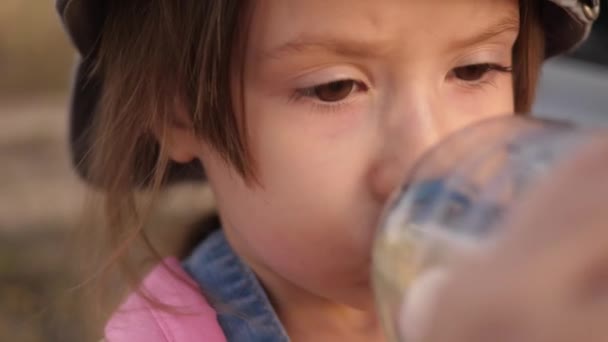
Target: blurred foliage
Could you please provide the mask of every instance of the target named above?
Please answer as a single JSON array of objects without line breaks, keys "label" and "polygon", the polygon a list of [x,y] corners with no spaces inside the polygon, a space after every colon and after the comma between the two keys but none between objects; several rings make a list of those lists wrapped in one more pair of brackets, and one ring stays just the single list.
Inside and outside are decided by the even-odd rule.
[{"label": "blurred foliage", "polygon": [[29,96],[33,94],[63,91],[68,87],[70,72],[75,56],[74,50],[70,46],[54,8],[54,1],[24,0],[0,0],[0,76],[0,97]]}]

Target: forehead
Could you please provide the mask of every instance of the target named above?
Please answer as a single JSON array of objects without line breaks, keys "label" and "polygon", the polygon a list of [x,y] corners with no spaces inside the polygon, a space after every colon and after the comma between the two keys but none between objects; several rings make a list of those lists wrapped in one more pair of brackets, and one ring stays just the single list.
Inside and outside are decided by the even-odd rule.
[{"label": "forehead", "polygon": [[493,26],[517,25],[519,17],[518,0],[327,0],[258,0],[255,4],[249,35],[250,46],[259,53],[270,54],[286,45],[309,40],[330,42],[344,39],[352,41],[374,43],[376,49],[387,48],[392,45],[415,48],[422,46],[444,45],[454,41],[463,41],[483,31],[491,31]]}]

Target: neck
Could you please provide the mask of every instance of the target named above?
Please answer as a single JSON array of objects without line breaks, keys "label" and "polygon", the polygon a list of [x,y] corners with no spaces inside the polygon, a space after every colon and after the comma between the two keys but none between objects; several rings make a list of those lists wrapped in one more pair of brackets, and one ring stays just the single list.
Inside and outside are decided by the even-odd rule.
[{"label": "neck", "polygon": [[288,300],[277,304],[277,312],[287,331],[294,341],[383,341],[381,329],[375,311],[371,310],[363,310],[320,299],[317,303],[309,301],[307,306],[296,306]]},{"label": "neck", "polygon": [[258,265],[253,264],[252,268],[262,283],[284,327],[293,341],[384,341],[380,323],[376,312],[371,289],[368,285],[362,286],[360,290],[352,291],[357,293],[357,307],[326,298],[310,292]]},{"label": "neck", "polygon": [[236,253],[244,260],[254,272],[264,287],[278,316],[292,341],[350,341],[354,342],[363,341],[384,341],[380,323],[376,312],[371,289],[368,280],[361,284],[353,284],[350,289],[340,289],[340,293],[328,294],[314,293],[284,278],[249,255],[247,247],[228,229],[224,228],[227,237]]}]

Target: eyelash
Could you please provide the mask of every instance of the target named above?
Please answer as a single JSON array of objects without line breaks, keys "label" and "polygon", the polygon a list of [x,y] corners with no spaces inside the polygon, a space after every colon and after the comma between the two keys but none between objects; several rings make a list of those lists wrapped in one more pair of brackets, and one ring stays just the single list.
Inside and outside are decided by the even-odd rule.
[{"label": "eyelash", "polygon": [[[449,74],[448,78],[454,78],[456,82],[460,82],[463,86],[475,89],[481,88],[486,85],[493,85],[495,84],[492,79],[487,79],[489,74],[493,72],[507,74],[512,74],[513,70],[512,66],[504,66],[499,64],[491,63],[481,63],[477,64],[473,64],[461,66],[453,69]],[[479,80],[469,81],[458,79],[454,72],[458,69],[468,68],[469,67],[478,67],[483,69],[483,73]]]},{"label": "eyelash", "polygon": [[312,107],[312,111],[316,113],[336,113],[341,111],[346,106],[348,106],[351,101],[350,99],[346,99],[334,102],[319,101],[317,98],[316,90],[321,87],[326,86],[340,82],[353,82],[355,87],[348,96],[350,98],[353,94],[361,92],[366,92],[370,89],[364,82],[353,79],[344,78],[342,79],[338,79],[305,88],[296,89],[290,97],[289,102],[299,101],[308,99]]},{"label": "eyelash", "polygon": [[[463,84],[463,86],[475,89],[479,89],[488,84],[493,85],[492,80],[485,79],[491,72],[510,74],[514,71],[511,66],[506,66],[490,63],[480,63],[476,64],[465,65],[452,69],[447,79],[454,78],[456,82]],[[339,79],[305,88],[296,89],[290,97],[288,102],[300,101],[304,99],[311,99],[312,112],[318,112],[325,113],[329,112],[333,113],[338,112],[351,101],[346,99],[333,102],[321,101],[317,99],[316,91],[321,87],[341,82],[354,82],[355,89],[348,94],[347,98],[352,96],[353,93],[362,91],[365,92],[369,89],[365,83],[352,79],[344,78],[346,79]],[[476,67],[481,68],[482,74],[479,80],[469,81],[460,79],[453,73],[458,69],[471,68]]]}]

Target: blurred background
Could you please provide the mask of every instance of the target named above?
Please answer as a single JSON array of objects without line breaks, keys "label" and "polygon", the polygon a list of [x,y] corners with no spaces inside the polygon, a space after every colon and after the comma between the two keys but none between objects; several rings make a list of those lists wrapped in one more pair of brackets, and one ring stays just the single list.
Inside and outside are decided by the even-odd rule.
[{"label": "blurred background", "polygon": [[[87,190],[77,177],[71,167],[67,143],[69,92],[76,57],[55,13],[54,1],[0,0],[0,341],[36,342],[41,341],[97,341],[100,337],[83,324],[91,309],[88,302],[83,302],[75,270],[71,266],[77,229],[86,232],[87,227],[82,227]],[[183,185],[174,188],[161,199],[161,208],[155,216],[152,229],[159,227],[185,228],[203,211],[208,210],[212,204],[209,192],[200,186]],[[163,247],[170,249],[177,244],[180,234],[157,232],[157,240],[163,240]]]},{"label": "blurred background", "polygon": [[[80,302],[72,300],[76,281],[65,252],[71,235],[81,218],[84,188],[71,169],[66,144],[68,90],[70,84],[74,55],[55,14],[53,1],[0,0],[0,341],[74,341],[93,340],[81,323],[87,309]],[[595,125],[608,123],[608,15],[603,14],[589,40],[575,55],[556,59],[545,65],[536,111],[542,115],[574,120],[587,124]],[[189,201],[194,196],[201,196],[199,190],[184,185],[168,194],[162,220],[182,220],[186,222],[197,209],[192,203],[209,203],[208,193],[201,201]],[[603,1],[604,13],[608,8],[608,1]]]},{"label": "blurred background", "polygon": [[0,341],[83,341],[84,333],[75,319],[78,309],[74,306],[60,310],[55,305],[56,298],[64,296],[73,278],[64,264],[65,237],[67,232],[74,227],[82,189],[72,174],[65,149],[66,99],[73,54],[62,33],[50,1],[1,0],[0,8]]}]

